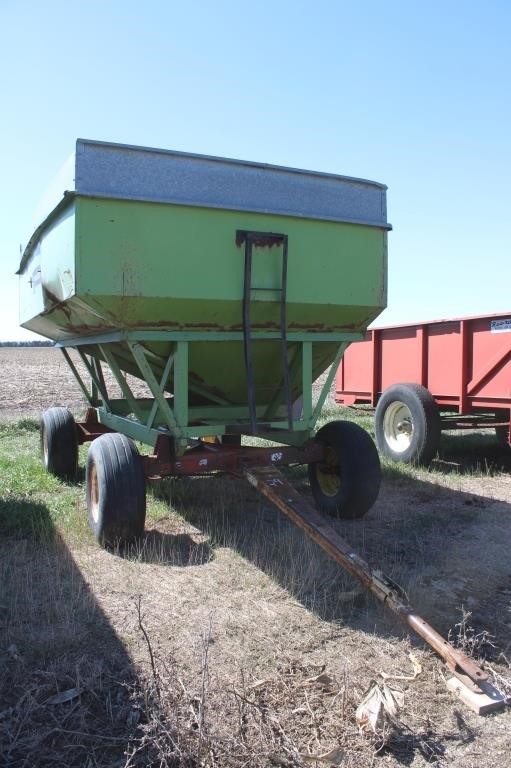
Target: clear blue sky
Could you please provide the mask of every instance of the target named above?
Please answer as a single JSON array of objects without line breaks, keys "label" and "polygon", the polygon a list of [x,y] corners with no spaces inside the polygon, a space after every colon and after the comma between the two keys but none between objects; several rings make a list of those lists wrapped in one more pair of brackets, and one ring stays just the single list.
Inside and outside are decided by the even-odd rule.
[{"label": "clear blue sky", "polygon": [[388,184],[388,211],[394,230],[389,236],[389,308],[380,318],[387,323],[511,310],[511,0],[433,2],[353,0],[303,2],[299,0],[243,1],[84,0],[80,2],[0,0],[1,183],[0,188],[0,339],[28,337],[18,327],[17,277],[20,242],[24,241],[39,197],[72,150],[77,137],[114,141],[253,160],[369,178]]}]

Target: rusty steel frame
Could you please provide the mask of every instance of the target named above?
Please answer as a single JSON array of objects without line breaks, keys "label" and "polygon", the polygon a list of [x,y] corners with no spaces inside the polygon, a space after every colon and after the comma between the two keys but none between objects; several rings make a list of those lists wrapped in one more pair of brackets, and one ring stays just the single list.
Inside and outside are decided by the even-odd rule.
[{"label": "rusty steel frame", "polygon": [[97,412],[95,408],[91,407],[87,409],[87,410],[84,422],[75,422],[77,439],[78,444],[81,445],[92,441],[103,434],[113,432],[110,428],[100,423],[97,418]]},{"label": "rusty steel frame", "polygon": [[510,427],[510,420],[505,418],[500,418],[492,414],[467,415],[449,414],[441,413],[441,426],[443,430],[455,429],[458,430],[469,430],[499,427]]},{"label": "rusty steel frame", "polygon": [[247,467],[273,466],[297,464],[306,464],[323,460],[325,447],[312,439],[304,447],[284,446],[261,447],[226,445],[210,443],[199,441],[197,445],[179,456],[172,455],[172,442],[163,434],[157,439],[154,454],[143,457],[144,474],[149,479],[158,479],[168,476],[185,476],[215,472],[225,472],[242,477]]},{"label": "rusty steel frame", "polygon": [[[324,458],[324,446],[315,440],[309,440],[303,447],[288,446],[258,447],[205,442],[199,439],[181,455],[176,454],[174,439],[169,434],[159,434],[156,439],[155,446],[152,454],[141,456],[144,474],[149,481],[171,476],[188,476],[216,472],[225,472],[242,477],[246,467],[290,465],[305,464],[320,461]],[[90,442],[103,434],[115,431],[98,420],[97,409],[88,408],[84,422],[76,422],[77,438],[79,444]]]}]

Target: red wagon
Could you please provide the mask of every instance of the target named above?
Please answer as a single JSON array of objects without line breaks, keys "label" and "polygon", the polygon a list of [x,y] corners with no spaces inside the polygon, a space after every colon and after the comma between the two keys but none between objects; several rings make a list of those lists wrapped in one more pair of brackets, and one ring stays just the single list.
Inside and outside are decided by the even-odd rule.
[{"label": "red wagon", "polygon": [[437,451],[441,430],[495,428],[497,438],[503,444],[511,446],[511,312],[373,329],[367,332],[365,340],[351,345],[344,354],[336,378],[336,402],[348,405],[367,403],[375,407],[375,429],[377,445],[384,455],[407,462],[428,462]]}]

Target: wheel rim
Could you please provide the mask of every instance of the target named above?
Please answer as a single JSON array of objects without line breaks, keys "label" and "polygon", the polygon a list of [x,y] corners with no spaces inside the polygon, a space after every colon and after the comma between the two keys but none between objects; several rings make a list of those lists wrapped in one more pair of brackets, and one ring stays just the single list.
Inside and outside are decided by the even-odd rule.
[{"label": "wheel rim", "polygon": [[99,518],[99,491],[97,473],[95,464],[93,463],[91,467],[89,476],[90,508],[90,512],[93,522],[97,525]]},{"label": "wheel rim", "polygon": [[403,453],[411,446],[413,438],[414,428],[411,412],[406,404],[400,401],[395,401],[386,409],[383,421],[383,429],[386,442],[393,451],[397,453]]},{"label": "wheel rim", "polygon": [[339,492],[341,485],[340,469],[338,461],[337,455],[334,449],[330,447],[325,447],[324,460],[316,465],[316,475],[319,486],[324,495],[330,497],[335,497]]},{"label": "wheel rim", "polygon": [[44,467],[48,467],[48,459],[49,455],[48,440],[47,430],[43,427],[42,434],[42,447]]}]

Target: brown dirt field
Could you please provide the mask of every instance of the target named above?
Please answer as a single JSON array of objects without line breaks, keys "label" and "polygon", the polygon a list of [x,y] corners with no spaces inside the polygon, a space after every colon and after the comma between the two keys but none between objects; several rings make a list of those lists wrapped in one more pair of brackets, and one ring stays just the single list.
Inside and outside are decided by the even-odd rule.
[{"label": "brown dirt field", "polygon": [[7,420],[34,417],[39,417],[41,411],[52,405],[67,404],[73,411],[82,408],[84,403],[80,390],[74,379],[73,375],[60,351],[54,348],[32,348],[0,347],[0,368],[2,375],[0,409],[0,419]]},{"label": "brown dirt field", "polygon": [[[74,413],[82,413],[87,404],[82,392],[60,350],[52,347],[28,348],[0,347],[0,369],[2,373],[2,379],[0,387],[0,420],[4,421],[25,418],[38,418],[43,410],[54,405],[65,405]],[[71,351],[71,356],[77,368],[87,381],[86,373],[78,355]],[[147,393],[144,383],[135,380],[134,393],[139,397]],[[107,383],[114,388],[111,393],[120,393],[112,378],[107,376]]]},{"label": "brown dirt field", "polygon": [[[15,582],[19,621],[7,631],[26,669],[43,669],[36,681],[41,690],[66,669],[61,688],[85,687],[101,677],[103,689],[87,716],[111,718],[111,739],[124,737],[120,722],[138,723],[142,706],[107,684],[102,662],[118,678],[125,675],[159,682],[172,704],[166,716],[157,713],[139,720],[153,740],[169,745],[164,734],[178,722],[194,736],[194,760],[130,764],[186,766],[373,766],[453,766],[457,768],[486,768],[510,765],[511,725],[510,710],[480,718],[462,705],[444,686],[445,669],[435,656],[407,633],[270,505],[237,480],[200,478],[162,484],[157,493],[169,502],[168,512],[149,524],[144,547],[131,557],[104,551],[92,543],[59,542],[56,548],[41,555],[25,541],[7,542],[3,549],[0,583]],[[498,467],[492,474],[480,474],[471,458],[444,453],[432,472],[418,470],[412,475],[388,473],[374,509],[361,521],[334,523],[360,553],[401,584],[422,616],[446,635],[451,628],[466,650],[482,631],[491,633],[494,647],[486,646],[487,661],[502,689],[511,694],[511,462],[497,453]],[[53,403],[83,409],[82,396],[53,349],[15,350],[0,348],[2,419],[34,416]],[[381,674],[411,675],[410,650],[423,667],[416,680],[390,682],[405,693],[398,723],[380,741],[359,735],[353,715],[366,687]],[[97,751],[84,766],[129,765],[115,744],[105,741],[103,749],[112,748],[112,759]],[[472,613],[466,625],[456,628],[464,609]],[[136,609],[140,599],[142,623],[151,644],[144,638]],[[306,480],[297,474],[296,485],[308,495]],[[30,637],[38,636],[38,655],[34,660]],[[74,653],[71,672],[66,666],[70,650]],[[332,754],[318,762],[310,756]],[[42,759],[29,765],[52,765]]]}]

